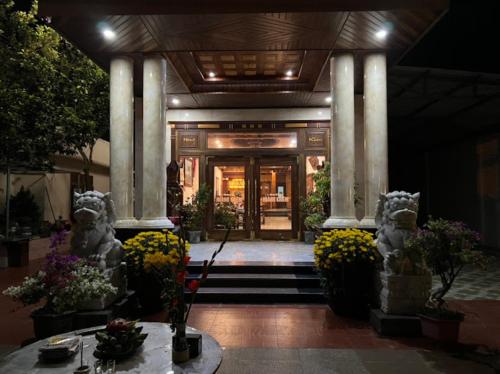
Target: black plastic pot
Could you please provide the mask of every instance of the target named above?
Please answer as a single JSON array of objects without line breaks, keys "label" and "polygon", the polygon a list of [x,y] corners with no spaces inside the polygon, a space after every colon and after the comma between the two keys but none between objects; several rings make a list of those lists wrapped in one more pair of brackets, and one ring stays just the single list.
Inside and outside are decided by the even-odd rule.
[{"label": "black plastic pot", "polygon": [[374,267],[372,263],[347,263],[341,264],[331,271],[330,277],[332,286],[327,291],[329,305],[336,315],[365,319],[369,318],[370,302],[370,297],[372,292],[373,282],[373,275]]},{"label": "black plastic pot", "polygon": [[73,311],[62,313],[60,314],[48,313],[42,309],[39,309],[34,311],[31,315],[33,322],[35,336],[37,339],[41,339],[63,333],[68,332],[73,330],[73,323],[75,312]]}]

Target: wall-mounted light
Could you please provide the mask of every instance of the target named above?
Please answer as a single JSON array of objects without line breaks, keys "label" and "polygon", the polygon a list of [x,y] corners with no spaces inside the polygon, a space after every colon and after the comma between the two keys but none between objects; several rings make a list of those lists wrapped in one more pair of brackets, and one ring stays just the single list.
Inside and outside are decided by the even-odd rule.
[{"label": "wall-mounted light", "polygon": [[173,105],[178,105],[180,104],[180,100],[177,98],[173,98],[171,101]]},{"label": "wall-mounted light", "polygon": [[333,97],[329,96],[325,98],[325,102],[327,103],[331,103],[332,102],[332,98]]},{"label": "wall-mounted light", "polygon": [[211,71],[211,72],[208,73],[208,75],[210,78],[214,78],[216,74],[215,73]]}]

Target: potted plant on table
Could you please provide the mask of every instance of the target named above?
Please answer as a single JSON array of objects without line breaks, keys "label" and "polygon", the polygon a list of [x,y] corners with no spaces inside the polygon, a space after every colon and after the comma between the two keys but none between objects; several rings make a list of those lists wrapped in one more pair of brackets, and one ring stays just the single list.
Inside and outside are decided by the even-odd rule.
[{"label": "potted plant on table", "polygon": [[35,335],[38,339],[73,330],[73,315],[79,305],[89,300],[116,292],[116,288],[112,285],[96,265],[76,256],[62,255],[55,249],[47,255],[45,264],[41,270],[33,276],[25,278],[22,284],[18,286],[12,286],[3,291],[4,294],[25,305],[36,304],[45,299],[45,305],[32,313]]},{"label": "potted plant on table", "polygon": [[[194,357],[191,352],[195,351],[188,343],[188,337],[186,333],[188,319],[194,300],[199,288],[207,279],[209,270],[215,261],[216,257],[222,250],[229,236],[230,228],[226,231],[225,236],[219,247],[212,255],[211,259],[203,262],[201,273],[196,279],[187,279],[188,273],[187,268],[191,259],[189,255],[189,243],[183,239],[184,230],[181,221],[181,232],[179,241],[178,260],[175,264],[167,262],[157,262],[151,264],[152,270],[161,282],[165,292],[172,292],[172,297],[170,303],[167,308],[168,321],[174,334],[172,342],[172,358],[174,363],[180,363],[185,362]],[[186,290],[190,295],[190,301],[189,306],[185,300],[185,294]]]},{"label": "potted plant on table", "polygon": [[315,243],[314,247],[315,265],[320,274],[322,284],[330,306],[336,314],[340,315],[364,318],[368,315],[374,267],[375,262],[380,258],[372,233],[363,230],[353,229],[337,229],[324,233]]},{"label": "potted plant on table", "polygon": [[426,336],[446,342],[457,342],[459,333],[460,324],[464,318],[463,313],[449,309],[444,299],[445,296],[452,287],[455,280],[465,265],[469,264],[484,265],[485,257],[476,249],[479,243],[479,234],[469,228],[462,222],[430,218],[426,225],[407,241],[407,247],[422,250],[427,264],[434,275],[438,276],[442,286],[432,291],[426,306],[420,315],[422,327],[422,333]]},{"label": "potted plant on table", "polygon": [[199,189],[192,198],[190,203],[184,204],[180,209],[184,226],[188,234],[187,240],[191,243],[199,243],[201,240],[201,235],[203,228],[211,192],[210,187],[205,184],[201,184]]},{"label": "potted plant on table", "polygon": [[235,228],[238,222],[237,215],[237,207],[231,202],[218,202],[215,208],[214,215],[215,227],[218,229],[228,229]]}]

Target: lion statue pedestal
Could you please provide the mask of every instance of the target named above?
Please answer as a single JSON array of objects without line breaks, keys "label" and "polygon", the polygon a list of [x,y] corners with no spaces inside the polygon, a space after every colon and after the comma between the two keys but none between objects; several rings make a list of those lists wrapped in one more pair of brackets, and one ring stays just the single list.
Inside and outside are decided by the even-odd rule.
[{"label": "lion statue pedestal", "polygon": [[122,261],[124,253],[122,249],[121,242],[114,237],[115,232],[113,227],[116,220],[114,205],[109,192],[105,194],[96,191],[88,191],[81,194],[75,193],[74,197],[75,203],[74,217],[77,223],[72,227],[73,235],[71,241],[71,250],[72,254],[95,261],[100,269],[109,279],[112,285],[118,288],[115,294],[86,302],[81,308],[85,310],[103,310],[119,299],[125,296],[127,291],[127,274],[126,264]]}]

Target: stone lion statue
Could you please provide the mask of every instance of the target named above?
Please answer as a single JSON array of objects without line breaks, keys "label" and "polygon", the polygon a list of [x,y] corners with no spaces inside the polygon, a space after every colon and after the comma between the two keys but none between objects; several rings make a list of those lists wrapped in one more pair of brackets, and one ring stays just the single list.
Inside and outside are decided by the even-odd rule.
[{"label": "stone lion statue", "polygon": [[412,251],[405,249],[405,242],[417,229],[417,221],[419,193],[412,194],[404,191],[395,191],[385,194],[381,193],[377,204],[375,222],[377,226],[377,246],[379,251],[384,258],[384,270],[389,274],[399,274],[416,275],[423,274],[427,271],[424,264],[422,254],[416,251]]},{"label": "stone lion statue", "polygon": [[114,205],[111,199],[111,193],[104,194],[97,191],[88,191],[81,194],[77,193],[74,194],[75,208],[74,216],[76,223],[73,228],[73,236],[71,240],[71,245],[72,253],[80,257],[87,258],[97,262],[99,268],[103,271],[120,265],[122,259],[123,253],[121,246],[121,242],[114,237],[115,231],[113,227],[116,219]]}]

